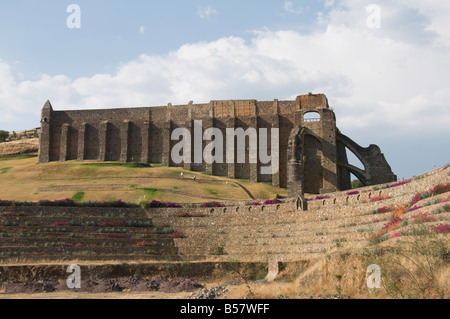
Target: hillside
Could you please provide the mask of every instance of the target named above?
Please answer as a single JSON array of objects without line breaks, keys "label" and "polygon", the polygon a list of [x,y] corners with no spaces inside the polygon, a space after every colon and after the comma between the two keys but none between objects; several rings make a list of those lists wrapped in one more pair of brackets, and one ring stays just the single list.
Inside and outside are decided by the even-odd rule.
[{"label": "hillside", "polygon": [[[120,200],[132,203],[155,200],[184,203],[206,202],[215,200],[226,201],[261,199],[274,198],[277,194],[286,195],[286,190],[274,187],[269,183],[254,183],[244,180],[237,180],[229,181],[225,178],[212,176],[201,173],[195,173],[176,168],[161,167],[161,165],[144,165],[133,163],[108,163],[68,161],[63,163],[57,162],[36,165],[36,154],[23,154],[21,155],[0,157],[0,186],[2,190],[1,200],[31,201],[50,200],[59,200],[67,198],[73,198],[77,201],[96,201],[100,202]],[[182,171],[184,175],[183,179],[179,178]],[[194,183],[193,179],[194,175],[198,176]]]},{"label": "hillside", "polygon": [[39,138],[25,138],[23,139],[13,141],[0,143],[0,156],[15,155],[22,154],[37,153],[39,148]]},{"label": "hillside", "polygon": [[[58,206],[58,202],[37,205],[2,202],[0,209],[0,267],[1,281],[18,279],[32,281],[52,278],[62,280],[67,277],[65,267],[72,263],[79,264],[88,278],[119,278],[138,275],[148,278],[159,274],[173,278],[190,277],[208,286],[229,281],[227,298],[348,298],[448,298],[450,290],[449,250],[450,246],[450,165],[407,180],[318,196],[310,196],[307,210],[302,210],[295,199],[282,199],[281,203],[263,202],[264,198],[272,198],[280,191],[267,184],[254,184],[244,181],[236,182],[201,174],[195,183],[191,178],[193,173],[186,172],[182,181],[179,176],[180,170],[176,168],[128,166],[115,163],[104,164],[71,162],[36,165],[34,156],[5,157],[0,161],[1,181],[4,192],[1,199],[24,201],[73,197],[79,201],[103,201],[110,195],[110,205],[91,207],[87,204]],[[118,193],[123,201],[138,203],[144,197],[147,202],[151,199],[167,202],[190,203],[175,207],[131,208],[114,206]],[[376,290],[366,288],[366,271],[369,264],[377,264],[382,268],[383,288]],[[199,203],[215,199],[225,203],[226,207],[205,207],[191,204],[194,198]],[[254,200],[249,200],[249,193],[267,195]],[[276,280],[263,284],[254,281],[264,279]],[[84,191],[84,196],[73,196]]]}]

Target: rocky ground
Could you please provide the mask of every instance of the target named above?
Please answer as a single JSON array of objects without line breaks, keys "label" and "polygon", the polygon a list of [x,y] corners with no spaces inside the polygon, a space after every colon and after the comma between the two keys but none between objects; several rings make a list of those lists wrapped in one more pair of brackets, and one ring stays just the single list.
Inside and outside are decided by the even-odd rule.
[{"label": "rocky ground", "polygon": [[[183,278],[175,281],[171,281],[165,277],[159,276],[155,276],[151,280],[132,278],[134,277],[119,279],[81,280],[81,289],[75,289],[76,291],[94,293],[125,292],[145,292],[154,291],[168,293],[193,292],[202,288],[202,285],[188,278]],[[32,293],[46,293],[66,291],[70,290],[65,282],[60,282],[53,280],[44,280],[36,283],[32,283],[16,281],[12,281],[4,283],[2,289],[7,294]]]}]

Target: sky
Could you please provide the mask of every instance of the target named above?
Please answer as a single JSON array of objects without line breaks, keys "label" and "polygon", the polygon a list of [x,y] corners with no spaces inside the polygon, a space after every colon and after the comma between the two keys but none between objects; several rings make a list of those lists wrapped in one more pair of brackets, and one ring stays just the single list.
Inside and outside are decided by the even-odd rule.
[{"label": "sky", "polygon": [[[152,106],[172,104],[203,103],[221,99],[292,100],[298,95],[310,93],[325,93],[335,113],[339,130],[364,147],[377,144],[399,179],[415,176],[450,162],[450,2],[446,0],[401,0],[397,1],[377,0],[362,1],[350,0],[271,1],[259,0],[197,0],[136,1],[113,0],[17,0],[0,2],[0,130],[18,131],[39,126],[41,108],[48,99],[56,110]],[[362,167],[350,154],[352,164]]]}]

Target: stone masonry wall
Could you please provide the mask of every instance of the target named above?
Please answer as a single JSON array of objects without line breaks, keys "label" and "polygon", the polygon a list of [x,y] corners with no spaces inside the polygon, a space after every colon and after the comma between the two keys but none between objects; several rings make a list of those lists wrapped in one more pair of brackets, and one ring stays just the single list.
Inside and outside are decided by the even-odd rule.
[{"label": "stone masonry wall", "polygon": [[[339,176],[339,165],[346,167],[348,163],[338,163],[336,118],[334,112],[329,108],[327,98],[322,94],[299,95],[295,101],[278,101],[234,100],[216,101],[205,104],[169,105],[156,107],[63,111],[54,111],[49,101],[42,108],[40,146],[38,163],[46,163],[51,161],[84,160],[156,163],[168,166],[178,166],[191,171],[202,171],[214,175],[232,178],[248,179],[255,182],[269,182],[278,187],[291,187],[291,193],[325,193],[348,187],[349,174]],[[278,155],[279,167],[274,174],[261,174],[261,167],[268,164],[262,164],[258,149],[257,163],[250,163],[249,156],[253,147],[246,136],[245,163],[237,163],[236,149],[234,163],[226,163],[226,131],[230,128],[255,129],[259,138],[259,129],[268,129],[267,154]],[[195,143],[201,143],[203,151],[210,141],[203,139],[203,131],[213,127],[218,128],[222,132],[223,157],[221,161],[210,164],[195,159],[194,147]],[[174,164],[171,154],[172,148],[180,142],[171,140],[173,131],[178,128],[186,128],[190,132],[192,160],[188,163]],[[271,129],[279,129],[278,154],[271,147]],[[301,128],[301,143],[289,145],[291,134]],[[383,166],[366,174],[387,176],[388,181],[393,180],[393,174],[385,174]],[[309,112],[316,112],[320,118],[313,121],[304,120]],[[194,128],[200,120],[202,126],[198,137]],[[295,160],[291,157],[296,151],[299,155]],[[294,173],[289,172],[288,166],[294,169]]]}]

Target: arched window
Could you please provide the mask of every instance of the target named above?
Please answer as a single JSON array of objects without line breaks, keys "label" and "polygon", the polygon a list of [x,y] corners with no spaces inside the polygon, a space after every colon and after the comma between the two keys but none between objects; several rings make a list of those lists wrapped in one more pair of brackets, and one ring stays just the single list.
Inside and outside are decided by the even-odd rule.
[{"label": "arched window", "polygon": [[321,120],[321,117],[319,112],[312,111],[310,112],[305,113],[303,118],[304,122],[317,122]]}]

